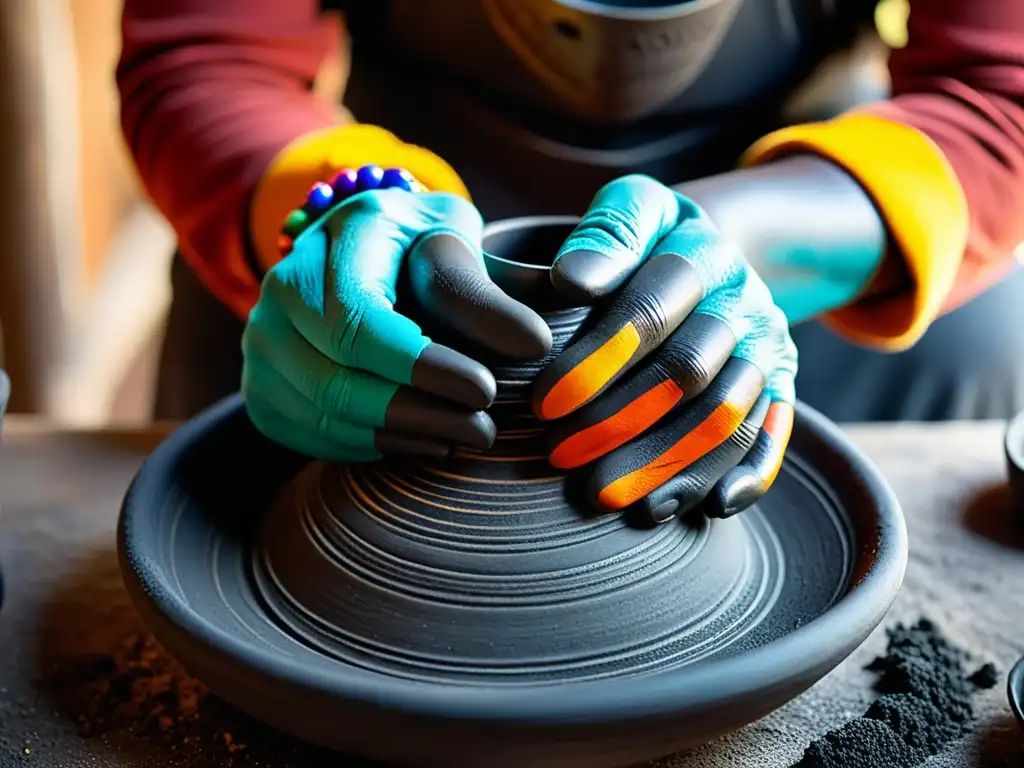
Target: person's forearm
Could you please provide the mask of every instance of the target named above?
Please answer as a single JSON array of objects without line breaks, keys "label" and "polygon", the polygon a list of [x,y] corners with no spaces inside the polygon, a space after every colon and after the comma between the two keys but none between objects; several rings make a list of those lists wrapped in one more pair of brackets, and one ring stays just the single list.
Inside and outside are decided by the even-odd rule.
[{"label": "person's forearm", "polygon": [[[868,193],[887,229],[887,259],[858,301],[825,314],[822,318],[851,341],[896,352],[916,342],[935,318],[972,298],[1005,274],[1024,235],[1024,5],[997,0],[915,0],[911,5],[907,45],[890,59],[894,97],[886,101],[861,107],[828,122],[785,128],[758,141],[744,157],[744,166],[772,164],[794,155],[815,154],[846,170]],[[888,291],[883,283],[902,267],[905,271],[907,291]]]},{"label": "person's forearm", "polygon": [[247,207],[252,191],[273,158],[294,138],[333,124],[337,111],[312,95],[311,86],[323,59],[339,39],[337,25],[321,16],[315,0],[126,0],[123,13],[123,50],[116,77],[122,97],[122,127],[145,189],[175,230],[184,256],[212,293],[242,316],[258,296],[259,282],[247,253]]},{"label": "person's forearm", "polygon": [[884,282],[877,280],[886,247],[885,227],[873,203],[856,181],[831,162],[809,155],[786,158],[779,161],[678,185],[674,188],[696,202],[713,218],[725,237],[737,245],[766,283],[792,324],[845,306],[862,297],[869,284],[875,291],[893,289],[906,279],[905,272],[891,269],[892,261]]}]

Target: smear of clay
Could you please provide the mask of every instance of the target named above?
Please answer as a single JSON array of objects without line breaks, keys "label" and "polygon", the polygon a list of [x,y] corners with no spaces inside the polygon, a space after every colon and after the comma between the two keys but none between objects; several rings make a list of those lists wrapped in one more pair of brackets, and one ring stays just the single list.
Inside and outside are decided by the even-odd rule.
[{"label": "smear of clay", "polygon": [[912,768],[942,750],[947,744],[968,734],[975,720],[972,698],[979,690],[991,688],[998,682],[998,674],[990,663],[970,674],[964,669],[970,658],[966,653],[950,644],[931,621],[922,619],[912,626],[898,625],[888,631],[887,652],[866,667],[880,676],[874,687],[881,695],[864,714],[812,743],[794,768]]}]

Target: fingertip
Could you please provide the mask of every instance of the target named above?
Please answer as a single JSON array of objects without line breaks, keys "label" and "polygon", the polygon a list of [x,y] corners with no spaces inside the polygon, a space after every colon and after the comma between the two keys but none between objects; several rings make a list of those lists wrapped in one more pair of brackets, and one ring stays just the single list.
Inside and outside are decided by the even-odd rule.
[{"label": "fingertip", "polygon": [[627,274],[627,265],[619,264],[617,260],[601,252],[589,249],[572,249],[571,240],[556,260],[550,272],[550,280],[557,292],[569,301],[581,306],[590,305],[614,292],[623,282]]},{"label": "fingertip", "polygon": [[432,342],[421,352],[413,366],[411,384],[416,389],[433,394],[464,406],[474,411],[485,410],[493,404],[497,393],[497,384],[491,371],[480,363],[450,348]]},{"label": "fingertip", "polygon": [[414,294],[420,306],[441,322],[462,336],[504,357],[517,361],[535,361],[546,357],[553,343],[551,330],[537,312],[506,294],[490,279],[479,256],[465,236],[446,231],[439,231],[419,239],[409,255],[409,275]]},{"label": "fingertip", "polygon": [[591,334],[563,352],[558,358],[541,371],[535,381],[532,401],[535,414],[542,420],[553,420],[567,416],[599,396],[629,368],[642,344],[642,339],[633,323],[628,322],[603,341]]},{"label": "fingertip", "polygon": [[574,453],[566,447],[565,441],[555,445],[549,449],[548,460],[552,467],[564,471],[568,471],[579,467],[586,463],[579,455]]},{"label": "fingertip", "polygon": [[766,491],[763,480],[756,471],[744,465],[740,465],[726,472],[712,490],[707,502],[707,517],[726,519],[746,510],[762,498]]},{"label": "fingertip", "polygon": [[603,461],[598,463],[588,485],[587,494],[593,508],[600,514],[608,514],[620,512],[630,505],[633,500],[629,498],[622,488],[618,486],[613,478],[615,474],[608,465],[607,456]]},{"label": "fingertip", "polygon": [[689,511],[694,502],[687,497],[692,495],[692,491],[680,477],[676,477],[634,502],[627,512],[635,519],[647,525],[662,525]]},{"label": "fingertip", "polygon": [[489,415],[482,411],[471,411],[453,404],[451,402],[409,387],[400,387],[388,403],[384,423],[385,428],[390,432],[421,436],[475,450],[486,450],[492,446],[497,434],[496,425]]},{"label": "fingertip", "polygon": [[378,431],[375,435],[375,449],[384,455],[392,455],[413,456],[434,459],[445,459],[451,456],[453,451],[451,447],[442,443],[422,438],[383,431]]},{"label": "fingertip", "polygon": [[531,400],[531,406],[534,416],[540,421],[550,421],[555,419],[545,407],[545,403],[546,391],[536,387],[536,380],[535,387]]},{"label": "fingertip", "polygon": [[468,421],[470,428],[467,432],[463,443],[465,447],[477,450],[489,450],[493,445],[497,436],[497,427],[491,416],[482,411],[472,413]]},{"label": "fingertip", "polygon": [[675,226],[679,217],[679,202],[677,194],[659,182],[647,176],[631,174],[610,182],[600,189],[591,202],[585,215],[561,248],[551,271],[551,279],[555,288],[567,298],[582,304],[589,304],[616,291],[643,260],[648,250]]},{"label": "fingertip", "polygon": [[524,305],[509,299],[510,304],[503,308],[507,314],[509,322],[493,324],[493,333],[481,338],[487,345],[504,356],[522,362],[542,360],[551,350],[553,339],[550,327],[538,314]]},{"label": "fingertip", "polygon": [[653,525],[661,525],[667,523],[676,518],[681,509],[681,503],[679,499],[673,497],[657,501],[648,497],[637,503],[637,512],[641,514],[643,521]]}]

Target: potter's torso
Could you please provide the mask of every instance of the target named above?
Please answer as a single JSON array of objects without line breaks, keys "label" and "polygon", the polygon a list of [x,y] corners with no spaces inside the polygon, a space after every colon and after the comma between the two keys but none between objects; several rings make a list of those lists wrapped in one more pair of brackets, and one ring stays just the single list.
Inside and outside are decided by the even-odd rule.
[{"label": "potter's torso", "polygon": [[324,0],[325,8],[340,7],[347,13],[353,61],[344,101],[358,120],[384,125],[408,141],[428,146],[449,161],[466,181],[487,219],[522,214],[580,212],[598,186],[626,172],[645,172],[671,183],[726,170],[753,140],[780,125],[782,104],[828,55],[852,41],[860,22],[869,17],[875,0],[693,0],[671,3],[648,0],[388,0]]}]

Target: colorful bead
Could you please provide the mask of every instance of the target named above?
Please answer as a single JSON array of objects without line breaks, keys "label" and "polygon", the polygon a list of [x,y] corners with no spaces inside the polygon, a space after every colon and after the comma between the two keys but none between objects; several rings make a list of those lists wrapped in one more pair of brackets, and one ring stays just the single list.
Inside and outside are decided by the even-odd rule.
[{"label": "colorful bead", "polygon": [[368,165],[361,167],[357,173],[357,189],[359,192],[379,189],[384,172],[378,165]]},{"label": "colorful bead", "polygon": [[322,182],[317,182],[309,191],[305,207],[307,214],[314,214],[321,213],[329,207],[334,197],[334,192],[330,186]]},{"label": "colorful bead", "polygon": [[282,233],[291,238],[297,237],[306,227],[309,223],[310,219],[309,214],[303,210],[292,210],[286,218],[282,229]]},{"label": "colorful bead", "polygon": [[380,189],[397,188],[416,193],[426,191],[425,187],[417,181],[411,173],[401,168],[389,168],[385,170],[378,165],[365,165],[357,171],[350,168],[343,168],[334,173],[327,182],[317,182],[311,187],[303,207],[290,212],[284,221],[278,240],[278,247],[283,256],[293,251],[294,240],[309,226],[313,219],[325,212],[333,204],[340,203],[358,192]]},{"label": "colorful bead", "polygon": [[383,172],[380,186],[383,188],[399,188],[408,191],[412,191],[413,185],[416,183],[413,175],[404,169],[398,168],[389,168]]},{"label": "colorful bead", "polygon": [[328,182],[334,191],[336,200],[341,201],[352,195],[356,192],[358,180],[357,172],[350,168],[343,168],[334,174]]}]

